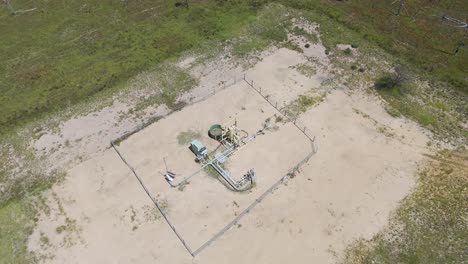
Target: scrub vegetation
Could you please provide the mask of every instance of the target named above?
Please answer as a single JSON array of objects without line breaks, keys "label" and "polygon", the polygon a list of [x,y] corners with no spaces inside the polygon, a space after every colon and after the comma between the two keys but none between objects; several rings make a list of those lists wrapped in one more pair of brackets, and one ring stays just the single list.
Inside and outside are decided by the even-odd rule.
[{"label": "scrub vegetation", "polygon": [[303,11],[308,10],[325,15],[332,20],[339,22],[340,26],[357,33],[362,39],[377,45],[391,54],[407,61],[435,79],[444,81],[447,85],[466,93],[468,85],[464,68],[468,57],[468,52],[466,48],[465,30],[458,24],[447,19],[447,17],[465,20],[468,7],[465,1],[460,0],[426,1],[422,0],[410,1],[389,1],[381,0],[343,1],[311,0],[279,0],[280,3]]},{"label": "scrub vegetation", "polygon": [[344,264],[389,263],[445,263],[449,264],[464,263],[468,257],[466,249],[466,239],[468,235],[468,223],[466,215],[468,196],[468,178],[466,174],[468,163],[468,154],[466,150],[461,152],[443,152],[433,157],[431,163],[419,173],[418,183],[413,193],[404,199],[400,206],[395,212],[388,228],[382,231],[370,240],[361,239],[355,242],[348,248]]}]

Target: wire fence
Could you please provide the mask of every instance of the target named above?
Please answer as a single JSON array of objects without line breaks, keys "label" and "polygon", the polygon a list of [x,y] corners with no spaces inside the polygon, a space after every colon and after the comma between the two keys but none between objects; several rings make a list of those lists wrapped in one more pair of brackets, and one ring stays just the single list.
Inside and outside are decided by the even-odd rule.
[{"label": "wire fence", "polygon": [[[174,233],[192,257],[194,257],[200,253],[214,242],[232,227],[236,224],[257,205],[289,178],[293,177],[299,172],[301,167],[317,152],[317,147],[315,143],[315,137],[309,135],[309,130],[295,119],[291,119],[283,109],[279,108],[278,104],[270,99],[269,97],[261,92],[261,88],[256,89],[253,84],[253,81],[248,82],[245,75],[241,78],[235,79],[231,82],[227,83],[226,82],[217,89],[213,89],[213,92],[188,103],[181,103],[174,108],[164,116],[155,117],[139,126],[135,129],[125,134],[110,142],[111,146],[137,179],[140,184],[146,193],[150,198],[161,214]],[[162,208],[157,199],[153,196],[135,170],[126,160],[118,149],[117,146],[118,144],[132,135],[161,119],[175,112],[180,110],[186,106],[198,103],[205,100],[220,91],[242,80],[243,80],[282,115],[299,129],[299,131],[309,139],[310,143],[310,150],[306,156],[294,166],[282,177],[278,180],[257,198],[245,209],[225,226],[198,248],[196,250],[192,251],[187,243],[179,233],[168,217],[166,213]]]},{"label": "wire fence", "polygon": [[216,87],[214,87],[212,91],[210,91],[204,95],[188,102],[184,101],[179,101],[175,106],[171,107],[170,111],[169,111],[163,115],[160,115],[149,118],[147,121],[140,124],[134,129],[130,131],[125,133],[117,138],[111,141],[111,143],[118,145],[123,141],[128,138],[132,135],[140,131],[154,123],[188,106],[196,104],[205,100],[209,98],[215,94],[243,80],[244,79],[240,76],[232,79],[230,81],[226,81]]},{"label": "wire fence", "polygon": [[277,181],[256,199],[245,209],[230,222],[224,227],[219,231],[211,238],[192,253],[192,256],[196,256],[202,251],[209,246],[226,232],[233,226],[235,225],[247,214],[257,205],[261,202],[270,194],[272,194],[275,189],[281,184],[285,182],[288,178],[292,177],[299,172],[300,167],[307,163],[311,157],[315,154],[317,150],[313,140],[311,140],[311,151],[304,158],[288,171],[288,173],[282,177]]},{"label": "wire fence", "polygon": [[132,172],[139,182],[142,187],[146,193],[150,198],[161,214],[164,218],[167,223],[181,242],[187,251],[193,256],[194,256],[191,250],[188,245],[182,237],[177,231],[175,227],[171,222],[162,207],[154,196],[152,196],[150,192],[142,180],[131,165],[129,164],[120,152],[113,142],[111,142],[111,146],[116,152],[120,158]]},{"label": "wire fence", "polygon": [[297,116],[293,118],[290,117],[288,109],[284,105],[282,108],[280,103],[279,105],[277,101],[272,100],[270,96],[262,92],[262,90],[260,86],[255,87],[252,79],[250,82],[247,79],[245,74],[244,73],[243,79],[245,83],[256,92],[267,102],[279,112],[286,120],[290,122],[299,129],[300,132],[306,136],[309,140],[314,141],[316,137],[309,135],[310,130],[303,124],[299,121],[297,120]]}]

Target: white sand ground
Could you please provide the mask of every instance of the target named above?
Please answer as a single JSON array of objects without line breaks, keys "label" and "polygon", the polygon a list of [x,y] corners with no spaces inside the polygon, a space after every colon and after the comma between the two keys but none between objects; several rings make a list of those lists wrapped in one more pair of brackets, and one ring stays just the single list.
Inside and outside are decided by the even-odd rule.
[{"label": "white sand ground", "polygon": [[[336,263],[340,258],[346,245],[359,237],[369,238],[386,224],[391,211],[413,186],[413,175],[427,150],[425,146],[428,139],[418,126],[403,119],[395,119],[387,114],[378,98],[357,89],[351,93],[346,90],[336,89],[330,91],[324,101],[301,115],[298,122],[306,125],[317,138],[319,150],[295,178],[282,185],[223,236],[195,258],[190,256],[162,218],[154,216],[154,206],[132,174],[112,149],[105,150],[69,170],[67,178],[62,184],[53,187],[49,201],[51,213],[43,215],[29,241],[30,249],[43,256],[46,263]],[[161,158],[167,154],[169,166],[178,169],[178,161],[190,160],[190,153],[176,145],[176,134],[189,128],[205,133],[208,126],[238,114],[241,126],[253,133],[259,123],[275,111],[243,84],[239,83],[206,100],[186,108],[150,126],[122,143],[120,149],[148,185],[149,189],[160,195],[156,197],[167,204],[168,214],[194,249],[237,213],[303,156],[307,140],[290,124],[281,125],[279,130],[260,137],[244,149],[232,160],[233,171],[237,174],[254,166],[259,174],[259,183],[253,191],[245,194],[229,192],[220,182],[202,174],[195,177],[183,192],[169,188],[157,173],[164,168]],[[292,66],[306,62],[304,55],[280,48],[247,71],[247,76],[274,100],[284,104],[311,90],[323,91],[319,83],[327,77],[322,71],[310,79],[300,74]],[[70,227],[58,233],[56,228],[67,222]],[[192,162],[186,170],[190,171],[197,166]],[[48,238],[48,243],[41,242],[40,236]],[[211,146],[206,135],[202,140]]]}]

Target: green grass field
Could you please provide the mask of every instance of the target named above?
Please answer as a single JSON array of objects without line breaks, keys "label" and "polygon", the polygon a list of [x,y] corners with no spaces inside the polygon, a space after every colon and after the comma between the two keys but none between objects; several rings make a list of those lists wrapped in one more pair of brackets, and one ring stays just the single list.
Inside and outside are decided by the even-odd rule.
[{"label": "green grass field", "polygon": [[0,112],[0,128],[12,127],[40,116],[86,99],[104,90],[112,89],[140,72],[158,64],[169,58],[178,56],[183,51],[199,48],[207,43],[221,41],[236,36],[247,22],[255,19],[255,10],[248,4],[218,5],[213,1],[194,1],[190,9],[175,7],[173,1],[158,0],[124,1],[103,1],[93,0],[84,2],[55,0],[47,1],[13,1],[12,5],[18,10],[37,8],[33,11],[12,16],[4,5],[0,11],[0,50]]},{"label": "green grass field", "polygon": [[[185,51],[199,48],[238,36],[246,25],[256,20],[257,10],[264,4],[270,2],[280,2],[287,6],[321,13],[340,23],[346,28],[357,32],[361,37],[379,45],[394,55],[402,57],[430,74],[466,92],[466,65],[468,53],[465,48],[460,48],[457,54],[453,54],[463,38],[464,31],[453,27],[438,16],[447,13],[455,17],[463,17],[468,8],[464,1],[438,1],[432,4],[422,0],[406,2],[399,16],[395,16],[395,5],[385,1],[361,1],[281,0],[206,0],[190,1],[190,8],[175,7],[175,1],[158,0],[120,1],[106,1],[90,0],[85,2],[57,0],[44,1],[40,0],[11,0],[12,7],[19,12],[13,17],[6,6],[2,5],[0,11],[0,50],[0,113],[0,133],[49,113],[87,99],[105,90],[116,89],[131,77]],[[265,39],[281,40],[286,37],[278,30],[262,32],[250,40],[239,44],[235,51],[242,56],[257,47],[265,47],[269,42]],[[32,12],[20,12],[35,8]]]}]

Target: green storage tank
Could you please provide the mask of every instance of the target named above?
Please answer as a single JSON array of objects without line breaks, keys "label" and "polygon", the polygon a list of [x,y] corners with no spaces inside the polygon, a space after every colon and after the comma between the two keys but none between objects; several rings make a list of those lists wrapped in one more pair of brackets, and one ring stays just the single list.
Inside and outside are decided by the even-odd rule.
[{"label": "green storage tank", "polygon": [[209,129],[208,133],[209,137],[210,137],[216,140],[220,140],[222,136],[222,126],[219,124],[213,124]]}]

